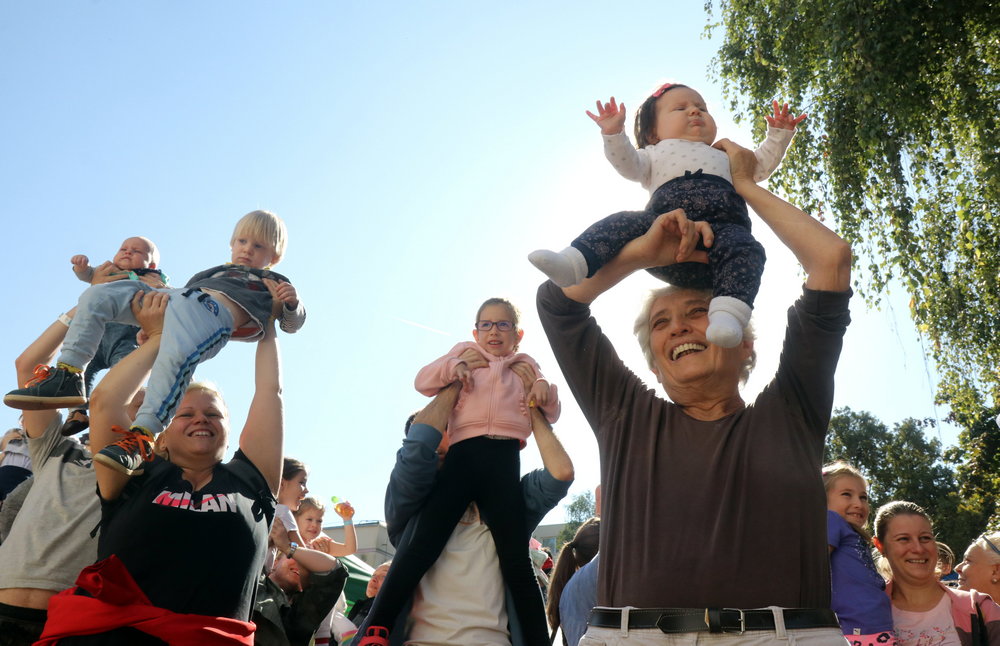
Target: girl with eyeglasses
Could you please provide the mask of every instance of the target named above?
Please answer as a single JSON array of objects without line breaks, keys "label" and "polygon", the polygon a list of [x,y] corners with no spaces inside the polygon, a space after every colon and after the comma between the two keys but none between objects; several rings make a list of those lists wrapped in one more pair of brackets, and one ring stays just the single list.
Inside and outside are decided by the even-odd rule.
[{"label": "girl with eyeglasses", "polygon": [[557,420],[560,408],[555,387],[545,380],[532,357],[517,351],[524,331],[518,328],[518,311],[507,299],[491,298],[478,308],[472,342],[458,343],[449,353],[420,370],[416,378],[417,391],[434,397],[442,388],[459,381],[463,384],[462,392],[449,419],[447,433],[438,452],[444,456],[436,482],[423,507],[412,538],[406,541],[407,548],[395,553],[392,566],[369,615],[369,627],[358,646],[388,646],[388,630],[424,574],[434,563],[471,502],[475,502],[494,539],[501,571],[526,644],[540,646],[549,644],[542,598],[532,569],[526,542],[524,498],[521,491],[519,453],[531,432],[530,407],[538,406],[550,423]]},{"label": "girl with eyeglasses", "polygon": [[[707,253],[708,262],[687,262],[690,249],[679,252],[674,265],[647,269],[652,275],[675,286],[692,289],[714,289],[709,306],[707,340],[721,347],[732,348],[741,343],[744,328],[748,325],[766,259],[762,245],[752,237],[746,201],[736,193],[727,154],[718,147],[716,124],[703,97],[691,87],[666,82],[641,104],[635,122],[635,146],[623,131],[626,117],[625,104],[617,104],[613,96],[608,103],[597,102],[597,114],[586,112],[602,131],[606,158],[624,178],[638,182],[651,193],[644,211],[620,211],[592,225],[562,251],[538,250],[530,254],[528,259],[559,287],[571,287],[592,276],[618,254],[628,242],[645,234],[659,215],[682,208],[693,226],[711,227],[700,250]],[[760,183],[778,167],[795,129],[806,115],[796,117],[774,100],[772,116],[764,116],[769,126],[766,140],[754,152],[757,162],[753,180]]]}]

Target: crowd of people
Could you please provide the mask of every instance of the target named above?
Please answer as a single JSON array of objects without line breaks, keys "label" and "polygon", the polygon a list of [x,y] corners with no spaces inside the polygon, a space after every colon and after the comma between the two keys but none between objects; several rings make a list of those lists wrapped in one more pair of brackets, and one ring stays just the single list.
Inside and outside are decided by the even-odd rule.
[{"label": "crowd of people", "polygon": [[[624,134],[625,108],[611,100],[593,114],[614,167],[652,192],[647,211],[617,214],[590,228],[564,252],[536,252],[530,259],[552,278],[538,288],[538,315],[568,386],[596,436],[600,458],[599,516],[585,522],[559,553],[544,599],[528,548],[532,531],[570,490],[574,465],[552,428],[560,413],[559,390],[518,347],[525,331],[517,308],[504,298],[488,298],[475,313],[471,341],[460,343],[416,374],[415,386],[432,401],[408,419],[386,490],[384,515],[395,558],[375,571],[363,600],[346,607],[344,557],[358,550],[350,502],[331,507],[345,527],[343,543],[322,533],[326,506],[308,495],[308,466],[285,454],[278,330],[294,334],[306,321],[305,307],[290,279],[273,271],[288,243],[284,223],[269,211],[251,211],[233,229],[231,262],[199,272],[181,288],[170,288],[151,239],[128,237],[111,260],[93,268],[85,255],[70,260],[76,276],[89,283],[78,303],[41,332],[15,361],[17,384],[3,402],[23,411],[20,427],[4,435],[0,480],[4,517],[0,531],[0,645],[180,645],[434,644],[544,646],[561,636],[566,645],[777,644],[879,646],[1000,646],[1000,534],[984,534],[969,546],[956,569],[958,588],[946,586],[930,517],[915,504],[896,500],[877,510],[872,534],[865,476],[846,463],[821,464],[832,407],[834,376],[849,316],[851,249],[836,233],[756,183],[776,168],[800,118],[775,102],[769,137],[756,153],[716,137],[715,124],[700,94],[685,85],[665,84],[639,108],[635,148]],[[774,378],[751,403],[739,391],[755,364],[754,332],[748,321],[765,259],[750,231],[748,206],[794,254],[807,274],[801,294],[789,308],[781,356]],[[627,368],[589,310],[592,302],[639,269],[672,283],[649,294],[633,330],[665,399]],[[233,458],[224,461],[230,431],[228,407],[214,384],[194,381],[194,370],[232,340],[255,342],[254,392]],[[543,466],[522,476],[519,456],[531,439]],[[89,426],[87,445],[75,437]]]}]

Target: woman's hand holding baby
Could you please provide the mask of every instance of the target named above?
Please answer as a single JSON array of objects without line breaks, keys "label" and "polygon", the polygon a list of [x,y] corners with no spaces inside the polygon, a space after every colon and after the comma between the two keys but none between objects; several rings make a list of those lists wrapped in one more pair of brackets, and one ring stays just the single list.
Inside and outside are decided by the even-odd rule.
[{"label": "woman's hand holding baby", "polygon": [[164,292],[145,292],[139,291],[132,297],[131,306],[133,314],[142,328],[137,335],[137,342],[141,345],[154,336],[162,334],[164,316],[169,302],[169,294]]},{"label": "woman's hand holding baby", "polygon": [[751,185],[756,186],[754,178],[757,164],[757,159],[753,152],[727,139],[721,139],[712,146],[725,152],[729,158],[733,186],[739,194],[741,188]]},{"label": "woman's hand holding baby", "polygon": [[626,112],[624,104],[617,104],[613,96],[608,103],[596,102],[598,113],[596,115],[588,110],[587,115],[596,123],[600,126],[602,134],[607,135],[613,135],[622,132],[626,117]]},{"label": "woman's hand holding baby", "polygon": [[126,279],[128,278],[128,273],[120,271],[111,261],[106,261],[94,269],[93,276],[91,280],[91,285],[96,285]]}]

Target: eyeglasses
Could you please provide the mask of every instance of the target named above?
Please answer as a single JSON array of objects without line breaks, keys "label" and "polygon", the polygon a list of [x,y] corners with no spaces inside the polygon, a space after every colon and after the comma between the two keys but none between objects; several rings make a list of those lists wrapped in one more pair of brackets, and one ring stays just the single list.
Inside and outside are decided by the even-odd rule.
[{"label": "eyeglasses", "polygon": [[656,91],[652,93],[651,97],[656,98],[660,97],[664,93],[668,90],[678,84],[674,83],[665,83],[659,87]]},{"label": "eyeglasses", "polygon": [[1000,555],[1000,548],[986,537],[988,536],[984,533],[978,537],[983,540],[994,552]]},{"label": "eyeglasses", "polygon": [[476,329],[483,332],[490,331],[495,324],[499,332],[507,332],[513,330],[515,326],[513,322],[508,320],[495,321],[483,320],[479,320],[476,324]]}]

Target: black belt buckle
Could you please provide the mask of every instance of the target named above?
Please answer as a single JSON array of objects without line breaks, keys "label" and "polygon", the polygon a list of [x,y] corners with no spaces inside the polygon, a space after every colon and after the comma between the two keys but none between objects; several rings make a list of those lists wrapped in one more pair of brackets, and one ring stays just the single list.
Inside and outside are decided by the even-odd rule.
[{"label": "black belt buckle", "polygon": [[[704,619],[710,633],[737,633],[743,635],[746,631],[746,619],[744,610],[736,608],[706,608]],[[738,629],[724,626],[722,622],[722,612],[738,613]]]}]

